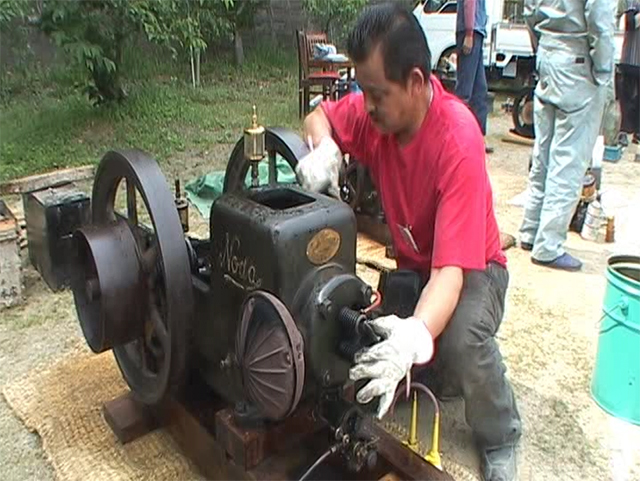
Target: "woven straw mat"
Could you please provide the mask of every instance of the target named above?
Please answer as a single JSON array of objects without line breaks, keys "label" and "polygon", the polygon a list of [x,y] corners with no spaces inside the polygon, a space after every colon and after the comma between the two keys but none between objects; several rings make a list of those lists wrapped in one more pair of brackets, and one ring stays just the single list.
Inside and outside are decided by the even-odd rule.
[{"label": "woven straw mat", "polygon": [[185,480],[200,478],[194,468],[180,453],[177,446],[170,436],[162,430],[157,430],[125,445],[120,444],[104,420],[102,413],[102,404],[126,392],[126,387],[111,352],[97,355],[87,352],[74,352],[44,370],[37,369],[5,387],[3,393],[8,403],[29,429],[38,432],[47,458],[54,468],[57,478],[64,481],[102,481]]},{"label": "woven straw mat", "polygon": [[[167,433],[160,429],[124,445],[119,443],[103,418],[102,411],[103,403],[117,397],[126,391],[126,386],[110,351],[99,355],[82,351],[69,354],[45,369],[35,369],[23,377],[5,386],[3,393],[8,403],[29,429],[40,434],[44,451],[58,478],[63,481],[99,481],[188,480],[201,478],[192,464],[180,453],[177,445]],[[457,415],[447,417],[445,408],[444,431],[451,431],[453,439],[441,439],[444,469],[459,481],[474,481],[478,479],[475,467],[464,455],[468,450]],[[405,426],[409,418],[408,406],[398,406],[396,423],[388,430],[401,439],[406,437]],[[425,452],[430,444],[430,432],[424,432],[419,436]],[[431,419],[431,414],[421,410],[425,420]],[[454,423],[447,430],[447,418]]]}]

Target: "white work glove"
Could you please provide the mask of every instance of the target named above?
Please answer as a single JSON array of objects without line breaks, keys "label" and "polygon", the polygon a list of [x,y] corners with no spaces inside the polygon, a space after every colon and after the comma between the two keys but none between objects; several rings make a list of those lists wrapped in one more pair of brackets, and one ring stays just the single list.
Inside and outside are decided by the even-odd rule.
[{"label": "white work glove", "polygon": [[296,169],[297,178],[304,189],[313,192],[320,192],[327,189],[329,194],[334,197],[339,198],[339,174],[342,161],[342,154],[336,143],[329,137],[323,137],[318,146],[298,162]]},{"label": "white work glove", "polygon": [[371,326],[376,333],[382,337],[382,341],[357,353],[355,357],[355,366],[350,369],[349,376],[351,380],[372,379],[369,383],[358,392],[356,396],[357,401],[361,403],[367,403],[377,396],[381,396],[377,415],[380,420],[391,406],[397,386],[402,379],[406,377],[413,365],[426,363],[431,360],[434,350],[434,341],[429,331],[423,321],[415,317],[411,317],[404,319],[392,315],[379,318],[370,322]]}]

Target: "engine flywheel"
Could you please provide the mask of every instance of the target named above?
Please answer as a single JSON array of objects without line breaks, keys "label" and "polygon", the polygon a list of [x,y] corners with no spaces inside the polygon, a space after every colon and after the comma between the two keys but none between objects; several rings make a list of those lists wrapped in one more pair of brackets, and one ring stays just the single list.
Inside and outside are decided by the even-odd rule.
[{"label": "engine flywheel", "polygon": [[[123,376],[135,396],[146,404],[157,404],[169,393],[180,387],[187,363],[187,337],[194,306],[189,259],[186,243],[171,191],[156,161],[143,151],[109,151],[102,159],[96,171],[92,196],[92,224],[75,232],[77,258],[72,288],[79,320],[89,346],[96,352],[112,349]],[[121,191],[124,197],[116,199]]]}]

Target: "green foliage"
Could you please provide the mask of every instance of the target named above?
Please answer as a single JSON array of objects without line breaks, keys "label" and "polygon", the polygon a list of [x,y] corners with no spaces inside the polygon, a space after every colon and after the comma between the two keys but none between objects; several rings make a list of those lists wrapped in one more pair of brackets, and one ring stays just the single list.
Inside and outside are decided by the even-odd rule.
[{"label": "green foliage", "polygon": [[178,56],[178,47],[185,50],[193,49],[203,51],[207,48],[207,41],[212,40],[230,35],[231,30],[228,21],[220,14],[233,7],[235,0],[147,0],[132,7],[132,14],[150,41],[169,47],[174,55]]},{"label": "green foliage", "polygon": [[244,51],[241,33],[241,30],[253,28],[254,24],[255,15],[259,9],[266,5],[267,0],[234,0],[224,5],[218,5],[216,12],[219,17],[225,20],[230,30],[233,34],[235,49],[236,64],[242,65],[244,58]]},{"label": "green foliage", "polygon": [[207,42],[220,37],[230,36],[233,31],[233,25],[225,15],[229,11],[240,8],[242,1],[235,3],[231,0],[43,0],[43,10],[38,22],[39,27],[76,62],[84,67],[90,76],[90,80],[84,89],[95,104],[123,100],[127,96],[121,84],[121,62],[123,49],[134,33],[143,32],[148,40],[169,49],[175,58],[182,52],[188,51],[193,63],[194,51],[197,56],[207,48]]},{"label": "green foliage", "polygon": [[[208,170],[224,167],[230,148],[217,148],[217,144],[235,143],[249,123],[253,105],[257,105],[260,121],[266,125],[298,128],[300,124],[297,115],[297,61],[292,51],[273,50],[262,47],[249,51],[244,65],[238,68],[231,59],[219,58],[203,64],[203,74],[208,81],[197,91],[176,76],[176,65],[171,62],[161,62],[149,55],[143,58],[126,48],[122,63],[127,68],[128,100],[121,104],[106,104],[96,110],[76,91],[60,83],[59,77],[40,79],[43,87],[36,92],[25,91],[2,104],[0,119],[0,180],[62,168],[98,162],[107,150],[115,148],[140,148],[148,151],[169,170],[181,170],[173,163],[185,159]],[[210,152],[225,152],[211,159]],[[185,171],[184,176],[196,175]]]},{"label": "green foliage", "polygon": [[94,103],[101,103],[107,101],[122,100],[126,94],[120,83],[120,64],[125,41],[136,30],[136,26],[130,14],[130,2],[126,0],[45,0],[38,24],[42,31],[46,34],[75,61],[86,69],[92,79],[85,87],[85,91]]},{"label": "green foliage", "polygon": [[368,0],[303,0],[303,9],[310,15],[313,20],[323,31],[327,33],[334,42],[338,42],[342,41],[362,10],[367,4]]},{"label": "green foliage", "polygon": [[218,8],[217,12],[221,17],[226,19],[232,29],[245,29],[253,27],[255,15],[259,9],[265,6],[268,0],[232,0],[229,2],[222,2],[227,4]]},{"label": "green foliage", "polygon": [[29,10],[30,4],[29,0],[0,0],[0,31],[4,30],[15,18],[19,18],[25,16]]}]

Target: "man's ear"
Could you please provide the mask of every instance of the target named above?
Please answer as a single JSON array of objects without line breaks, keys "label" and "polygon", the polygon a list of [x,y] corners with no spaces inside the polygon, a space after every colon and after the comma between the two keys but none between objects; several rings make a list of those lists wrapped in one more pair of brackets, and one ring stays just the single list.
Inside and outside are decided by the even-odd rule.
[{"label": "man's ear", "polygon": [[409,91],[413,94],[419,94],[423,92],[426,86],[426,80],[425,76],[422,71],[418,68],[413,68],[410,73],[407,82],[407,86]]}]

